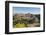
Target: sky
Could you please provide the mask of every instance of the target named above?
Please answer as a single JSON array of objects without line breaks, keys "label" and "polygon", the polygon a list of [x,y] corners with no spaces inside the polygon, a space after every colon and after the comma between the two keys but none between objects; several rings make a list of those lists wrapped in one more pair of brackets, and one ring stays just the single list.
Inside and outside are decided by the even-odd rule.
[{"label": "sky", "polygon": [[20,13],[24,13],[24,14],[28,13],[35,14],[40,14],[40,8],[32,7],[13,7],[13,14]]}]

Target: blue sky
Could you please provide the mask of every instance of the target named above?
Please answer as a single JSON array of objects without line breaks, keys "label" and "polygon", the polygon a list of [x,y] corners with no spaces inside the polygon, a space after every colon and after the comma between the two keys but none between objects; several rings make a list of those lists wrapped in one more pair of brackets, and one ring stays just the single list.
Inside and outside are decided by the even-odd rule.
[{"label": "blue sky", "polygon": [[20,13],[25,13],[23,14],[27,13],[36,14],[40,14],[40,8],[32,7],[13,7],[13,14]]}]

